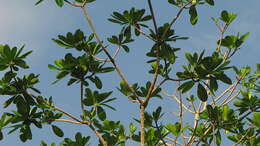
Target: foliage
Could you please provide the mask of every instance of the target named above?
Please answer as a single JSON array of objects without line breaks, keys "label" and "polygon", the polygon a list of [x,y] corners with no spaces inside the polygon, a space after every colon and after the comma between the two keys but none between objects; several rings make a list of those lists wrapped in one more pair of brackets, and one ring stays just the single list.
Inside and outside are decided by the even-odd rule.
[{"label": "foliage", "polygon": [[[32,51],[23,53],[24,45],[20,48],[0,44],[0,69],[3,73],[0,83],[0,94],[5,97],[4,109],[13,104],[13,110],[2,114],[0,120],[0,141],[4,138],[3,132],[9,129],[8,135],[18,130],[20,140],[24,142],[33,139],[32,126],[41,128],[45,125],[49,125],[56,136],[63,137],[67,134],[57,126],[56,121],[88,126],[94,133],[99,141],[99,145],[110,146],[118,145],[125,146],[129,140],[148,146],[179,144],[178,138],[182,137],[187,145],[199,144],[203,145],[222,144],[223,137],[227,137],[236,144],[260,146],[260,101],[259,97],[260,87],[259,83],[260,71],[260,64],[254,72],[249,66],[239,69],[235,66],[231,66],[231,59],[240,48],[250,33],[224,36],[225,32],[236,18],[236,14],[223,10],[218,18],[212,18],[222,36],[217,40],[217,49],[210,53],[203,50],[192,54],[188,52],[184,52],[187,63],[183,65],[181,70],[174,72],[172,68],[177,58],[176,52],[183,49],[173,47],[176,41],[189,39],[176,34],[176,30],[172,27],[183,11],[187,11],[190,16],[190,22],[193,26],[199,21],[198,10],[201,5],[214,6],[215,0],[168,0],[169,4],[180,9],[172,21],[165,23],[158,27],[151,1],[148,0],[149,14],[146,9],[131,8],[122,12],[113,12],[108,21],[120,26],[120,32],[107,38],[107,42],[100,40],[85,5],[96,0],[77,0],[73,2],[66,0],[54,0],[57,6],[62,7],[66,4],[82,9],[92,31],[91,35],[77,29],[74,33],[70,32],[52,39],[56,44],[66,50],[71,49],[78,53],[66,53],[62,59],[55,60],[53,64],[48,65],[49,69],[57,71],[55,83],[68,77],[67,87],[73,84],[80,85],[80,107],[82,111],[79,118],[56,106],[53,101],[52,97],[47,98],[42,96],[41,91],[35,87],[39,82],[39,75],[33,73],[21,75],[21,70],[29,68],[25,59]],[[145,53],[150,60],[146,63],[152,68],[146,72],[153,75],[153,79],[146,82],[144,86],[139,83],[130,84],[117,65],[116,55],[122,47],[126,53],[132,51],[128,45],[139,39],[141,34],[151,41],[152,47]],[[117,86],[118,91],[135,103],[140,105],[140,118],[136,118],[127,126],[120,122],[107,119],[107,109],[117,110],[109,104],[117,99],[112,96],[112,91],[102,91],[103,85],[100,75],[116,71],[122,80]],[[159,102],[157,109],[151,112],[146,110],[154,96],[163,100],[168,96],[174,98],[179,105],[180,111],[178,115],[179,121],[172,123],[163,123],[164,114]],[[59,145],[70,146],[81,146],[90,145],[90,137],[78,132],[75,136],[75,140],[66,137]],[[162,85],[166,83],[178,83],[175,94],[170,95],[165,92]],[[113,57],[108,51],[105,43],[116,45],[119,49]],[[194,117],[193,123],[184,122],[185,116]],[[105,59],[97,57],[103,53],[109,58]],[[45,0],[38,0],[35,5],[41,4]],[[47,146],[46,142],[41,141],[41,146]],[[149,26],[147,22],[152,22],[153,26]],[[184,116],[185,111],[190,114]],[[223,90],[222,85],[228,89]],[[53,142],[50,146],[56,146]],[[63,119],[65,117],[70,119]]]}]

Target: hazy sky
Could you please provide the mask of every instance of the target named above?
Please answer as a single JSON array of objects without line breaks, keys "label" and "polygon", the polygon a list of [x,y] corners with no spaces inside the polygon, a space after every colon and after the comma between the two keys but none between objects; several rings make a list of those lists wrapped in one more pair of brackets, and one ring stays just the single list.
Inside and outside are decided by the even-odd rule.
[{"label": "hazy sky", "polygon": [[[56,85],[49,85],[55,78],[55,72],[49,70],[46,66],[55,60],[63,57],[66,51],[55,44],[50,40],[60,34],[64,34],[68,32],[73,32],[79,28],[87,34],[91,32],[87,25],[80,9],[67,6],[63,8],[59,8],[54,4],[54,0],[47,0],[39,6],[34,6],[35,0],[1,0],[0,11],[0,44],[7,44],[20,47],[25,44],[27,50],[31,50],[35,51],[28,57],[28,62],[31,67],[27,72],[33,72],[40,75],[41,82],[38,86],[46,97],[53,96],[56,105],[77,115],[80,111],[79,102],[79,90],[78,86],[68,87],[64,86],[65,81],[61,82]],[[183,48],[182,53],[186,51],[192,52],[204,49],[208,52],[212,52],[216,47],[216,41],[219,36],[219,34],[210,17],[217,17],[223,9],[239,14],[236,20],[231,26],[227,34],[232,34],[236,35],[237,32],[245,33],[250,32],[250,36],[239,52],[233,57],[233,63],[241,67],[248,65],[254,67],[254,64],[260,63],[260,55],[259,51],[260,41],[260,17],[259,12],[260,0],[254,0],[248,1],[240,0],[218,0],[215,7],[205,6],[198,7],[199,19],[197,26],[192,26],[189,22],[188,11],[184,12],[182,16],[175,26],[176,33],[181,36],[189,36],[190,40],[179,42],[175,46]],[[147,8],[147,4],[146,0],[110,0],[104,1],[98,0],[94,3],[91,3],[88,7],[97,29],[104,40],[114,34],[118,34],[120,27],[107,21],[112,11],[121,11],[132,7],[141,8]],[[141,84],[151,79],[151,75],[147,75],[145,71],[150,67],[144,63],[149,59],[145,57],[145,53],[152,44],[143,37],[134,44],[130,44],[131,52],[128,54],[120,52],[117,62],[131,83],[139,82]],[[108,109],[108,119],[113,119],[120,120],[125,124],[129,123],[129,118],[138,117],[138,105],[130,102],[114,88],[119,85],[120,80],[116,73],[111,73],[101,77],[104,79],[104,91],[114,90],[113,96],[117,98],[116,102],[111,105],[117,106],[117,113]],[[52,132],[50,126],[46,126],[42,129],[33,129],[33,140],[25,143],[21,143],[17,133],[10,135],[0,142],[0,146],[34,146],[39,145],[40,140],[45,140],[49,143],[54,141],[59,143],[63,138],[57,138]],[[156,16],[159,26],[170,20],[176,13],[176,8],[167,4],[167,0],[153,0]],[[176,109],[177,105],[174,101],[167,99],[163,101],[155,99],[150,109],[162,105],[165,109],[166,115],[169,115],[169,122],[174,121],[175,117],[169,113],[172,109]],[[70,124],[55,123],[67,128],[64,131],[66,137],[74,137],[73,134],[79,131],[86,135],[92,135],[86,126],[74,126]],[[6,97],[0,97],[0,116],[3,111],[2,104],[6,99]],[[177,65],[183,64],[182,56],[177,62]],[[96,145],[95,141],[96,137],[92,136],[92,145]],[[113,52],[113,46],[111,46],[111,52]],[[166,88],[172,89],[170,85]],[[228,145],[227,142],[222,145]],[[173,68],[179,68],[178,66]]]}]

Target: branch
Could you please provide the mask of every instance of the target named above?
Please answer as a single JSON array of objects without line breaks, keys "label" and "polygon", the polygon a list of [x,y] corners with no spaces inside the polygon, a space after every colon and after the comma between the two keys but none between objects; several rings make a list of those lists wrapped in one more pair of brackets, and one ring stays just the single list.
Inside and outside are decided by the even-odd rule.
[{"label": "branch", "polygon": [[190,2],[185,5],[181,6],[180,10],[178,12],[171,22],[170,24],[163,33],[162,38],[160,39],[164,38],[168,31],[180,16],[182,12],[186,7],[186,6],[190,4],[192,2]]},{"label": "branch", "polygon": [[[179,115],[181,126],[181,130],[183,127],[183,108],[182,104],[183,106],[182,94],[179,90],[179,98],[180,104],[179,102],[180,111]],[[184,136],[182,132],[181,136],[182,135],[184,146],[185,144],[186,146],[186,142],[184,137],[183,136]],[[178,82],[178,89],[180,86],[180,82]],[[177,139],[179,137],[176,137],[176,141]]]},{"label": "branch", "polygon": [[182,107],[191,113],[196,114],[196,113],[191,110],[187,107],[186,106],[186,105],[182,103],[182,104],[181,103],[179,99],[175,96],[174,95],[170,95],[163,91],[161,91],[164,96],[172,97],[174,99],[180,104],[182,105],[183,106]]},{"label": "branch", "polygon": [[221,106],[229,104],[233,99],[234,101],[234,97],[235,99],[240,93],[240,91],[237,91],[237,93],[227,101],[227,100],[230,96],[225,99],[221,104]]},{"label": "branch", "polygon": [[156,56],[156,69],[152,80],[151,85],[146,96],[146,98],[144,102],[142,103],[145,105],[147,105],[151,97],[150,97],[152,94],[152,92],[156,83],[159,73],[160,60],[159,51],[160,51],[159,47],[160,47],[159,45],[158,30],[155,17],[152,5],[151,0],[148,0],[149,9],[152,17],[154,27],[156,34],[156,51],[157,49]]},{"label": "branch", "polygon": [[[222,93],[222,94],[218,96],[215,100],[215,102],[216,102],[222,98],[226,93],[235,89],[239,83],[241,79],[238,79],[240,80],[236,80],[238,81],[233,84],[223,92]],[[211,103],[212,105],[212,102]]]},{"label": "branch", "polygon": [[89,126],[91,130],[95,132],[95,134],[96,134],[103,145],[104,146],[108,146],[107,142],[106,142],[99,132],[99,130],[98,132],[92,124],[87,125]]},{"label": "branch", "polygon": [[82,122],[72,121],[74,120],[61,119],[51,119],[50,121],[64,122],[71,123],[75,124],[82,125]]},{"label": "branch", "polygon": [[182,146],[183,145],[179,142],[169,137],[165,137],[165,139],[170,141],[174,143],[175,143],[175,146],[177,144]]},{"label": "branch", "polygon": [[149,35],[147,34],[137,27],[135,26],[137,25],[132,25],[137,31],[151,40],[155,42],[157,41]]},{"label": "branch", "polygon": [[142,104],[140,104],[140,121],[141,129],[140,127],[141,135],[141,139],[140,140],[141,144],[139,145],[144,146],[145,144],[145,122],[144,124],[145,119],[145,115],[144,114],[145,110],[145,106]]},{"label": "branch", "polygon": [[115,62],[113,58],[109,53],[106,48],[103,44],[101,40],[98,35],[91,18],[89,15],[86,7],[81,7],[81,8],[88,23],[93,32],[94,35],[100,45],[102,49],[108,57],[111,62],[114,66],[116,70],[121,78],[127,85],[128,87],[137,99],[140,102],[138,103],[142,103],[142,101],[136,93],[135,91],[130,85],[123,74],[120,70],[116,63]]},{"label": "branch", "polygon": [[[107,62],[111,62],[108,58],[106,59],[100,58],[96,56],[93,55],[92,57],[98,61]],[[116,56],[118,55],[119,51],[121,48],[120,46],[119,46],[114,54],[112,58],[115,60]]]}]

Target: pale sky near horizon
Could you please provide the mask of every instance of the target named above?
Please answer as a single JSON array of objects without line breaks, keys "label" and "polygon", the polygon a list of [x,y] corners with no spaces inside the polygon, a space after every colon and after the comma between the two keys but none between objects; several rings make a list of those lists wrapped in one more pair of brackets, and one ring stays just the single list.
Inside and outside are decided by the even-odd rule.
[{"label": "pale sky near horizon", "polygon": [[[54,0],[47,0],[38,6],[34,6],[35,0],[1,0],[0,11],[0,44],[8,44],[11,46],[18,46],[26,45],[26,49],[35,51],[28,57],[27,61],[31,67],[27,72],[32,72],[40,75],[41,80],[38,87],[46,97],[53,96],[56,105],[77,115],[80,111],[79,104],[79,99],[78,86],[69,87],[63,86],[66,80],[55,85],[50,85],[55,78],[56,72],[50,71],[47,67],[48,64],[52,64],[54,60],[62,58],[67,52],[51,41],[51,38],[55,38],[57,35],[72,32],[79,28],[87,34],[91,32],[87,25],[80,9],[68,7],[59,8],[54,4]],[[206,5],[198,7],[199,19],[197,26],[192,26],[189,22],[188,13],[186,10],[175,26],[177,35],[190,37],[190,40],[177,42],[178,47],[184,48],[182,53],[186,51],[192,52],[204,49],[211,53],[215,48],[219,34],[210,17],[218,17],[222,10],[227,10],[238,14],[237,18],[231,26],[227,34],[231,34],[236,35],[237,31],[243,33],[250,32],[250,36],[233,59],[233,64],[237,65],[240,67],[248,65],[254,68],[256,63],[260,63],[260,52],[259,48],[260,44],[260,17],[259,12],[260,0],[254,0],[248,1],[240,0],[215,0],[216,5],[212,7]],[[107,19],[113,11],[121,11],[132,7],[141,8],[147,8],[146,0],[115,0],[105,1],[97,0],[96,2],[89,5],[89,12],[93,19],[98,31],[104,39],[120,31],[120,27],[107,21]],[[131,50],[129,55],[121,51],[117,59],[121,68],[131,83],[140,82],[140,84],[152,78],[144,72],[150,67],[144,63],[148,60],[145,56],[145,52],[151,45],[149,41],[141,36],[141,41],[137,41],[137,44],[130,45]],[[116,112],[108,110],[108,119],[122,120],[122,123],[126,125],[130,118],[138,117],[138,105],[130,102],[117,91],[115,89],[119,84],[120,80],[116,73],[110,73],[106,75],[101,75],[104,80],[104,91],[114,90],[113,96],[118,99],[112,105],[118,108]],[[19,138],[17,133],[6,136],[3,141],[0,141],[0,146],[38,146],[41,140],[45,140],[49,143],[62,141],[62,139],[55,136],[48,125],[42,129],[33,129],[33,140],[25,143],[20,142]],[[167,0],[162,2],[153,0],[156,16],[160,25],[170,20],[176,13],[176,8],[167,4]],[[96,137],[89,134],[90,132],[87,127],[75,126],[68,124],[55,123],[67,128],[64,131],[66,137],[74,138],[74,133],[80,131],[86,135],[91,135],[93,140],[91,146],[96,144]],[[161,100],[155,99],[150,109],[160,105],[165,106],[165,111],[170,120],[174,121],[175,117],[170,114],[170,109],[178,107],[173,100],[167,99],[161,103]],[[7,98],[0,96],[0,116],[3,111],[2,104]],[[177,64],[183,64],[182,56],[177,62]],[[228,142],[224,142],[223,146],[231,144]]]}]

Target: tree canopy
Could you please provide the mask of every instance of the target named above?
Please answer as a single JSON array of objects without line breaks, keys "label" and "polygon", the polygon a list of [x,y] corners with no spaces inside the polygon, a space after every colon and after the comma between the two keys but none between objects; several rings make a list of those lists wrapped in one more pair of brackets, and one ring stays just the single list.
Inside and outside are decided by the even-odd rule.
[{"label": "tree canopy", "polygon": [[[250,33],[243,33],[227,34],[228,30],[238,15],[227,10],[223,10],[218,17],[212,17],[212,23],[214,23],[219,34],[216,38],[215,49],[203,49],[192,52],[187,51],[176,43],[180,41],[189,41],[189,37],[179,34],[175,25],[184,13],[188,14],[191,27],[200,21],[199,12],[201,7],[205,6],[214,8],[217,1],[211,0],[168,0],[168,4],[178,11],[173,15],[171,20],[162,24],[158,22],[159,13],[154,10],[153,0],[147,0],[147,7],[140,9],[135,7],[121,11],[117,10],[113,11],[107,20],[120,29],[105,40],[100,32],[99,34],[88,9],[95,0],[54,0],[53,3],[62,8],[66,5],[80,9],[88,25],[88,32],[78,29],[68,32],[62,32],[51,40],[59,47],[64,49],[65,55],[49,64],[47,68],[57,72],[52,84],[65,83],[67,87],[77,86],[79,91],[72,100],[79,100],[78,108],[82,111],[76,115],[67,110],[57,106],[53,97],[45,97],[41,90],[36,86],[40,83],[39,74],[33,73],[23,73],[30,68],[26,60],[33,51],[24,51],[25,46],[15,47],[5,44],[0,44],[0,70],[2,74],[0,81],[0,94],[5,100],[2,107],[7,110],[0,115],[0,140],[4,140],[5,135],[17,132],[21,141],[26,142],[33,139],[35,135],[31,128],[41,129],[48,125],[57,137],[66,137],[66,133],[59,126],[59,122],[88,127],[94,133],[91,137],[83,131],[76,132],[74,137],[64,139],[60,142],[47,143],[47,138],[38,143],[42,146],[54,145],[71,146],[80,146],[93,145],[93,139],[97,139],[98,143],[94,145],[105,146],[122,146],[134,143],[143,146],[200,145],[222,145],[224,140],[230,140],[235,145],[240,145],[260,146],[260,101],[259,97],[260,87],[259,83],[260,69],[260,64],[256,64],[254,68],[247,66],[241,68],[232,62],[235,55],[239,52]],[[145,48],[145,64],[149,67],[145,74],[139,76],[151,76],[150,80],[143,82],[138,81],[130,82],[121,67],[128,64],[121,64],[117,54],[122,52],[126,57],[133,49],[130,45],[144,40],[150,44],[150,48]],[[136,104],[140,115],[128,120],[130,124],[108,118],[111,111],[118,112],[113,104],[119,98],[127,98],[130,104]],[[104,86],[104,78],[113,72],[122,80],[108,90]],[[161,105],[161,101],[174,100],[175,109],[171,111],[164,111],[165,107]],[[164,113],[173,112],[174,122],[168,119]],[[121,97],[113,97],[114,92],[119,92]],[[39,5],[46,1],[40,0],[34,4]],[[129,73],[134,73],[136,69],[131,69]],[[183,61],[177,62],[183,55]],[[112,47],[117,47],[112,54]],[[157,108],[148,109],[150,105]]]}]

